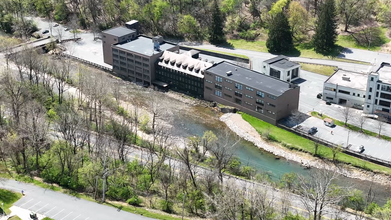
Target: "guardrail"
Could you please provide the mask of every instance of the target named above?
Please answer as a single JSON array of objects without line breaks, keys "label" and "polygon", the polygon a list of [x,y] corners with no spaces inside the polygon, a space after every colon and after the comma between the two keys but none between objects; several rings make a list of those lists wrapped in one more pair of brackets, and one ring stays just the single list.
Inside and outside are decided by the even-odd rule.
[{"label": "guardrail", "polygon": [[97,64],[87,60],[85,60],[81,58],[77,57],[64,53],[60,53],[60,56],[66,57],[72,59],[76,61],[81,62],[88,65],[99,69],[107,72],[112,73],[112,69],[104,66],[102,65]]},{"label": "guardrail", "polygon": [[[303,131],[299,129],[294,129],[281,124],[277,124],[277,126],[281,128],[294,133],[305,138],[315,141],[327,147],[332,148],[337,148],[338,146],[336,144],[320,138],[310,135]],[[341,148],[342,152],[351,156],[353,156],[373,163],[391,168],[391,162],[368,155],[357,152],[347,148]]]}]

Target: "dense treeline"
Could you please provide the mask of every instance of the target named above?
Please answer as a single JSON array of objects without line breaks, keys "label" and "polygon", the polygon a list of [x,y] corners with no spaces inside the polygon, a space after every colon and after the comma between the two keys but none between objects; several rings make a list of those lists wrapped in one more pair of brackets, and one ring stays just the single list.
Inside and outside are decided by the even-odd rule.
[{"label": "dense treeline", "polygon": [[289,22],[289,30],[296,43],[307,42],[311,41],[317,25],[322,22],[322,15],[321,10],[325,3],[330,2],[335,5],[335,11],[330,13],[335,13],[337,22],[341,27],[341,31],[354,33],[353,37],[359,45],[366,45],[379,40],[379,27],[381,25],[387,26],[391,25],[391,2],[387,0],[303,0],[299,1],[289,0],[219,0],[209,1],[201,0],[197,1],[191,0],[152,0],[148,1],[138,0],[87,0],[83,1],[73,0],[68,1],[60,0],[1,0],[0,5],[0,28],[5,32],[25,36],[34,31],[34,27],[25,16],[30,15],[37,15],[45,17],[51,21],[68,22],[83,29],[102,30],[121,24],[132,19],[139,20],[144,33],[178,37],[184,37],[190,40],[202,40],[207,39],[214,43],[220,43],[226,38],[239,38],[247,40],[266,39],[266,33],[275,28],[276,22],[272,20],[279,18],[278,14],[283,13]]}]

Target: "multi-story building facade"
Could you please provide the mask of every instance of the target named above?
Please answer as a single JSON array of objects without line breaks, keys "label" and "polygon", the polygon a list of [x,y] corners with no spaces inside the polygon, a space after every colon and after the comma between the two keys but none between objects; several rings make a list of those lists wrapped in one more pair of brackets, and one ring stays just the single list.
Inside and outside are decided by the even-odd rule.
[{"label": "multi-story building facade", "polygon": [[338,69],[324,82],[323,97],[322,95],[323,100],[333,103],[356,108],[359,109],[363,109],[366,97],[367,81],[368,76],[366,73],[362,73]]},{"label": "multi-story building facade", "polygon": [[291,82],[299,78],[300,76],[300,71],[301,67],[300,64],[293,62],[289,61],[289,59],[285,56],[279,55],[279,56],[266,60],[262,62],[262,73],[266,75],[274,77],[287,82]]},{"label": "multi-story building facade", "polygon": [[382,63],[375,71],[371,71],[368,75],[367,82],[366,97],[364,107],[364,112],[367,113],[382,115],[384,117],[391,119],[391,65],[388,63]]},{"label": "multi-story building facade", "polygon": [[125,27],[116,27],[103,31],[102,34],[102,42],[103,50],[104,62],[108,64],[113,65],[112,49],[112,45],[125,42],[130,41],[136,38],[137,36],[137,30],[129,29]]},{"label": "multi-story building facade", "polygon": [[245,112],[272,124],[277,124],[278,120],[289,116],[293,111],[297,111],[298,107],[300,87],[295,85],[242,67],[224,61],[209,67],[205,71],[204,99],[235,107],[241,111]]},{"label": "multi-story building facade", "polygon": [[162,37],[158,36],[158,37],[151,38],[144,36],[138,36],[137,38],[131,41],[112,45],[113,68],[113,72],[117,75],[128,80],[147,86],[151,85],[155,80],[155,70],[157,61],[164,51],[179,51],[179,47],[176,45],[168,43],[163,41]]},{"label": "multi-story building facade", "polygon": [[162,82],[166,83],[172,89],[181,91],[197,97],[203,97],[204,93],[204,70],[207,68],[212,66],[214,64],[197,59],[199,52],[192,50],[179,54],[174,52],[168,51],[164,51],[157,64],[156,73],[156,80]]}]

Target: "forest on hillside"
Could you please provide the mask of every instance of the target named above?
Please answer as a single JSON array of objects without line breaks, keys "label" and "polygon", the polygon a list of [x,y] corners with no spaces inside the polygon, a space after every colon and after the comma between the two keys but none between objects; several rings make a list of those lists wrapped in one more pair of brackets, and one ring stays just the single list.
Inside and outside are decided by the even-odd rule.
[{"label": "forest on hillside", "polygon": [[[227,39],[242,39],[250,41],[259,40],[266,40],[268,32],[273,25],[273,20],[281,10],[287,18],[294,43],[309,42],[315,31],[322,6],[327,0],[218,0],[211,1],[200,0],[0,0],[0,29],[7,33],[13,33],[18,36],[27,35],[35,30],[32,24],[24,17],[30,15],[39,15],[55,22],[76,23],[81,29],[102,30],[122,24],[127,21],[135,19],[140,21],[143,33],[150,34],[160,34],[166,36],[182,38],[195,41],[213,40],[212,34],[222,35],[217,42]],[[335,13],[338,26],[338,32],[351,34],[355,32],[354,40],[364,45],[378,36],[382,30],[381,27],[388,27],[391,23],[391,0],[335,0]]]}]

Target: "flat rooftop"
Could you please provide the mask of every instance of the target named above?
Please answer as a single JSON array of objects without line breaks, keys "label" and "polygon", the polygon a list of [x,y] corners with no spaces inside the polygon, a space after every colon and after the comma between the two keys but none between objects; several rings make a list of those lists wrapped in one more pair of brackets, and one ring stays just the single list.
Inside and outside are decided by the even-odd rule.
[{"label": "flat rooftop", "polygon": [[169,51],[164,51],[164,52],[160,58],[158,64],[160,66],[172,69],[180,72],[200,78],[204,78],[204,73],[203,75],[204,70],[212,66],[214,64],[207,62],[203,61],[199,59],[196,59],[191,57],[192,53],[191,51],[187,51],[181,54]]},{"label": "flat rooftop", "polygon": [[116,27],[103,31],[103,33],[108,34],[119,37],[130,34],[135,33],[135,31],[122,26],[120,27]]},{"label": "flat rooftop", "polygon": [[[211,67],[206,70],[207,71],[225,78],[228,78],[232,80],[253,88],[271,94],[275,96],[279,96],[291,89],[294,88],[294,85],[284,81],[271,77],[249,69],[245,68],[224,61]],[[232,71],[232,75],[228,76],[227,74],[228,71]]]},{"label": "flat rooftop", "polygon": [[281,69],[289,69],[296,66],[300,66],[299,64],[294,62],[290,61],[289,60],[286,56],[280,55],[279,56],[266,60],[263,62],[268,64],[272,67],[275,67]]},{"label": "flat rooftop", "polygon": [[[120,44],[116,44],[115,46],[122,49],[138,53],[143,55],[150,56],[159,53],[159,51],[155,51],[154,48],[154,43],[153,43],[151,38],[146,37],[142,36],[139,36],[139,37],[132,41]],[[170,43],[164,42],[160,44],[160,50],[163,51],[170,49],[176,46],[176,45]]]},{"label": "flat rooftop", "polygon": [[380,66],[378,70],[376,71],[379,75],[379,79],[384,83],[391,84],[391,66],[387,65],[383,65],[385,66]]},{"label": "flat rooftop", "polygon": [[341,86],[352,88],[359,90],[366,91],[367,85],[368,75],[365,73],[356,72],[339,69],[334,73],[334,74],[327,79],[325,83],[329,83],[334,84]]}]

